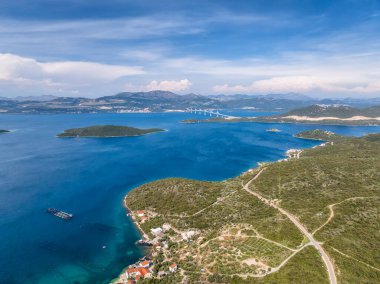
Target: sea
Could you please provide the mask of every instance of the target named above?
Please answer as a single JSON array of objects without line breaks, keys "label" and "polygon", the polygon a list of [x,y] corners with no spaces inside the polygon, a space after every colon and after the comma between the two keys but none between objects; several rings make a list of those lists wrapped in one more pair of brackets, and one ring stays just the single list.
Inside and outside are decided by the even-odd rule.
[{"label": "sea", "polygon": [[[0,114],[0,129],[8,129],[13,132],[0,135],[0,284],[38,283],[42,284],[93,283],[109,283],[128,265],[138,260],[145,252],[134,243],[141,237],[127,215],[122,203],[125,194],[141,184],[168,177],[179,177],[212,181],[217,181],[236,176],[263,161],[273,161],[283,158],[287,149],[313,147],[321,142],[294,138],[294,134],[306,130],[319,128],[346,135],[359,136],[369,133],[380,132],[380,127],[328,126],[296,124],[234,123],[215,123],[183,124],[181,120],[191,118],[207,118],[199,114],[181,113],[138,113],[132,114],[86,114],[22,115]],[[100,124],[124,125],[144,128],[159,127],[167,131],[138,137],[110,138],[57,138],[56,135],[66,129]],[[45,212],[50,207],[74,214],[74,218],[67,222]],[[261,112],[226,110],[225,114],[245,116],[255,116],[272,114]],[[279,128],[281,132],[266,132],[270,128]]]}]

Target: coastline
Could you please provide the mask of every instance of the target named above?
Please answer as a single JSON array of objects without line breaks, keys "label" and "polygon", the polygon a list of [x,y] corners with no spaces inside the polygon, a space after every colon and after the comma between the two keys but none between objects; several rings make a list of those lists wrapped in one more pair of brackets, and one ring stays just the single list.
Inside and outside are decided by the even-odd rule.
[{"label": "coastline", "polygon": [[[286,158],[281,158],[276,160],[259,162],[257,164],[255,167],[251,167],[247,170],[242,172],[235,177],[243,176],[250,173],[255,171],[255,170],[259,171],[262,167],[270,163],[278,163],[287,162],[294,159],[299,159],[301,154],[305,149],[309,149],[308,147],[304,149],[287,149],[284,153]],[[138,230],[142,240],[148,240],[150,239],[133,216],[131,211],[126,204],[126,200],[128,196],[128,192],[123,199],[123,205],[127,212],[127,216],[130,218],[134,225]],[[122,275],[131,265],[135,265],[137,263],[133,263],[126,266],[115,279],[110,282],[110,284],[115,284],[120,282],[115,282],[120,279]],[[153,251],[153,247],[146,248],[147,252],[144,254],[143,258],[152,256]],[[317,141],[326,142],[326,141],[318,139],[312,139],[304,137],[297,137],[293,135],[293,137],[308,140],[313,140]],[[311,147],[310,148],[322,147],[326,146],[326,143],[322,143]]]}]

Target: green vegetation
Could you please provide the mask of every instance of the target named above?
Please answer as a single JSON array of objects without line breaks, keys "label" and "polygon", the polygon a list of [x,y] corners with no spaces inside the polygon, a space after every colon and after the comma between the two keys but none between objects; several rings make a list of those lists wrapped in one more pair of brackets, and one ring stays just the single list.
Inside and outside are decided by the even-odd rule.
[{"label": "green vegetation", "polygon": [[66,130],[62,133],[57,135],[59,137],[118,137],[135,136],[139,136],[151,133],[157,132],[164,131],[164,130],[156,128],[146,129],[140,129],[132,127],[123,126],[105,125],[100,125],[98,126],[94,126],[79,128],[75,128]]},{"label": "green vegetation", "polygon": [[0,134],[3,133],[7,133],[11,131],[7,130],[1,130],[0,128]]},{"label": "green vegetation", "polygon": [[316,140],[332,141],[340,139],[346,139],[345,137],[338,135],[330,131],[326,131],[317,129],[313,130],[310,130],[299,133],[295,135],[295,137],[300,138]]},{"label": "green vegetation", "polygon": [[[132,211],[144,209],[154,213],[149,220],[140,225],[145,232],[166,223],[171,225],[172,229],[168,234],[171,239],[171,244],[165,253],[166,257],[178,264],[189,283],[284,283],[324,283],[328,283],[327,271],[318,252],[311,246],[301,247],[307,242],[294,224],[276,209],[244,190],[242,185],[251,180],[259,171],[255,170],[222,182],[208,182],[174,178],[161,180],[144,185],[130,192],[126,199],[126,204]],[[314,130],[301,133],[295,137],[328,141],[325,145],[303,151],[300,157],[281,162],[263,164],[264,171],[250,185],[250,190],[259,194],[296,217],[314,236],[317,241],[321,242],[334,264],[339,283],[380,283],[380,134],[372,134],[360,138],[340,136],[323,130]],[[198,232],[192,241],[183,241],[180,233],[192,230]],[[277,269],[289,256],[293,256],[277,271]],[[176,274],[166,278],[168,282]]]}]

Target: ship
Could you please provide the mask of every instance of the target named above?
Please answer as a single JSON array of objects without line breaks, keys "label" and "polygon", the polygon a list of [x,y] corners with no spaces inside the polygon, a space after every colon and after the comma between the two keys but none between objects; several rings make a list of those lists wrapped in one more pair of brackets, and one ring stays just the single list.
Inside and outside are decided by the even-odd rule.
[{"label": "ship", "polygon": [[48,207],[47,212],[55,216],[65,220],[69,220],[72,219],[74,215],[72,214],[67,213],[63,211],[58,210],[54,208],[49,208]]}]

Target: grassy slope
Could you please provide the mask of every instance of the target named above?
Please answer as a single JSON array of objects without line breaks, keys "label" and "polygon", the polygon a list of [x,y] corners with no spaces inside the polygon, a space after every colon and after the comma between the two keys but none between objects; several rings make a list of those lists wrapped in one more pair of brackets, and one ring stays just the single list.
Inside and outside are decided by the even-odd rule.
[{"label": "grassy slope", "polygon": [[[363,138],[348,138],[334,144],[314,149],[306,150],[300,159],[287,163],[278,163],[270,165],[260,178],[255,183],[253,187],[267,197],[274,198],[281,200],[281,206],[298,216],[301,221],[312,231],[316,229],[326,221],[329,215],[328,205],[344,201],[344,202],[334,207],[335,216],[329,224],[324,227],[316,235],[317,240],[324,241],[327,250],[335,258],[333,247],[346,254],[380,269],[380,213],[380,135],[371,135]],[[374,283],[380,280],[379,273],[357,262],[358,266],[354,268],[351,261],[339,255],[336,261],[341,280],[345,283]],[[366,197],[363,199],[343,201],[355,197]],[[358,275],[362,275],[361,282],[358,282]],[[373,275],[377,277],[375,282]]]},{"label": "grassy slope", "polygon": [[[241,189],[241,183],[231,180],[224,182],[205,182],[182,179],[166,179],[150,183],[130,192],[126,201],[128,207],[132,210],[137,210],[143,208],[151,208],[162,216],[160,223],[155,220],[144,223],[145,228],[148,229],[166,221],[173,223],[180,229],[193,228],[207,230],[210,234],[210,238],[223,226],[230,224],[251,224],[263,235],[274,240],[290,246],[295,247],[301,243],[303,239],[302,235],[293,227],[291,223],[274,209],[266,206]],[[191,215],[215,202],[219,198],[225,198],[224,200],[195,216]],[[179,218],[180,215],[188,217]]]}]

